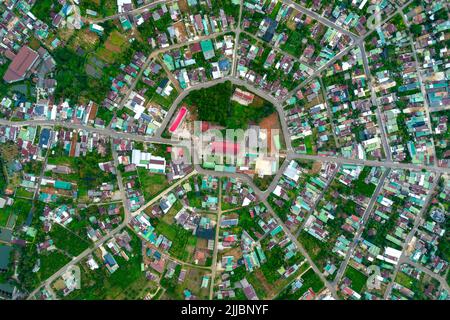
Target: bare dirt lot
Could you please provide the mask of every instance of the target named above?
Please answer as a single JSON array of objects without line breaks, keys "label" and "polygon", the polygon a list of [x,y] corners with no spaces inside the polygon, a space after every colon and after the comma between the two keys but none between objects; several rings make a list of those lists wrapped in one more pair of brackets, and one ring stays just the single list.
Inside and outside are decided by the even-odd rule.
[{"label": "bare dirt lot", "polygon": [[[272,141],[272,129],[280,129],[280,125],[277,112],[275,112],[270,115],[262,120],[259,124],[260,128],[262,129],[266,129],[268,134],[267,139],[267,141]],[[268,146],[268,151],[272,153],[272,144],[271,142]],[[280,136],[281,139],[281,132],[279,132]]]},{"label": "bare dirt lot", "polygon": [[189,7],[187,1],[188,0],[179,0],[178,3],[179,8],[182,13],[189,12]]},{"label": "bare dirt lot", "polygon": [[319,173],[322,167],[322,163],[318,161],[317,161],[313,163],[312,169],[307,173],[311,174],[315,174]]},{"label": "bare dirt lot", "polygon": [[178,40],[181,42],[183,42],[187,41],[187,33],[183,22],[181,21],[174,23],[173,26],[178,32],[179,34]]}]

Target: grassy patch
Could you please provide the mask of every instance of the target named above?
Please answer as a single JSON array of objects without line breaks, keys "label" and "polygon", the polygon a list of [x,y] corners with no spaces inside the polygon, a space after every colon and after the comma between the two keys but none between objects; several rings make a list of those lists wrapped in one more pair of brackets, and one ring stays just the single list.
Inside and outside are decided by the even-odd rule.
[{"label": "grassy patch", "polygon": [[169,183],[165,175],[161,174],[150,173],[147,169],[139,167],[137,169],[138,173],[142,191],[144,195],[145,200],[148,201],[153,197],[157,195],[169,186]]},{"label": "grassy patch", "polygon": [[366,284],[368,277],[362,273],[351,266],[349,266],[345,272],[344,276],[348,278],[352,281],[351,286],[352,289],[359,293],[360,293]]},{"label": "grassy patch", "polygon": [[162,234],[166,237],[173,242],[171,247],[168,252],[173,256],[179,259],[187,262],[192,254],[193,253],[185,249],[189,243],[194,243],[195,238],[190,231],[188,231],[177,225],[167,223],[161,220],[154,223],[155,228],[157,232]]},{"label": "grassy patch", "polygon": [[357,180],[353,183],[354,187],[353,189],[356,194],[363,195],[367,197],[371,197],[376,188],[375,184],[370,183],[366,184],[365,181],[364,181],[370,172],[371,171],[371,167],[364,167]]},{"label": "grassy patch", "polygon": [[407,288],[412,289],[412,287],[414,283],[414,279],[402,272],[398,272],[396,277],[395,282]]},{"label": "grassy patch", "polygon": [[138,299],[142,298],[142,292],[144,288],[148,286],[148,282],[145,277],[145,275],[141,270],[142,255],[141,252],[141,240],[135,235],[130,232],[131,240],[132,253],[126,253],[130,257],[129,261],[124,260],[121,256],[116,256],[115,258],[120,268],[111,274],[103,267],[94,271],[88,270],[84,263],[79,266],[82,268],[81,281],[82,286],[81,290],[76,290],[64,299],[85,300],[124,299]]},{"label": "grassy patch", "polygon": [[70,262],[70,258],[66,256],[66,255],[62,253],[57,251],[53,251],[53,252],[46,254],[40,255],[41,267],[38,273],[40,280],[44,281],[60,269],[65,265]]},{"label": "grassy patch", "polygon": [[89,247],[88,242],[78,236],[71,231],[55,223],[52,227],[50,234],[51,238],[53,239],[54,243],[57,248],[62,250],[72,256],[77,256]]},{"label": "grassy patch", "polygon": [[1,209],[0,212],[0,226],[4,227],[7,224],[10,213],[10,211],[7,211],[3,209]]},{"label": "grassy patch", "polygon": [[36,1],[36,2],[32,8],[31,11],[37,18],[47,23],[47,24],[51,24],[52,21],[50,13],[52,12],[54,13],[58,13],[61,9],[62,7],[57,0],[40,0],[40,1]]}]

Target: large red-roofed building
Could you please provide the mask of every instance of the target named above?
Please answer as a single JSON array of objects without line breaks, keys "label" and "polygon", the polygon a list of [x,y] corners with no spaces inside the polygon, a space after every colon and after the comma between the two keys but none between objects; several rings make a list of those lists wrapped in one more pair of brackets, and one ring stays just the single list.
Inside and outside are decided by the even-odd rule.
[{"label": "large red-roofed building", "polygon": [[23,46],[15,56],[9,66],[3,77],[3,78],[7,83],[11,83],[19,81],[24,80],[26,74],[33,66],[39,57],[38,53],[33,50],[27,46]]},{"label": "large red-roofed building", "polygon": [[240,145],[239,144],[227,141],[216,141],[212,142],[212,152],[220,154],[236,155],[238,154],[240,149]]}]

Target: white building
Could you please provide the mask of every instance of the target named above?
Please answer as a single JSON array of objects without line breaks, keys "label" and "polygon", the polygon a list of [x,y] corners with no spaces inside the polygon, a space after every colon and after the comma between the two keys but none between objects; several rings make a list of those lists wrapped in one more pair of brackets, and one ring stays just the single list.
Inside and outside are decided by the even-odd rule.
[{"label": "white building", "polygon": [[165,173],[166,163],[166,162],[165,158],[161,157],[154,156],[150,153],[139,151],[141,150],[134,149],[132,152],[132,158],[131,163],[136,165],[138,167],[142,167],[156,173]]}]

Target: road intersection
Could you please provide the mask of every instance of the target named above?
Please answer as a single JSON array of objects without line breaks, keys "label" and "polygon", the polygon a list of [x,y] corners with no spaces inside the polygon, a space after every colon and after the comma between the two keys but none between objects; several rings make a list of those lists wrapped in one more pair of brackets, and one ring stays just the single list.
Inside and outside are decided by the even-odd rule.
[{"label": "road intersection", "polygon": [[[322,280],[333,297],[337,299],[337,286],[343,275],[375,203],[376,198],[379,193],[388,174],[392,170],[413,170],[417,171],[426,170],[441,174],[450,174],[450,168],[438,167],[435,163],[429,166],[392,161],[391,155],[383,120],[381,109],[376,99],[364,46],[364,40],[373,32],[360,37],[320,15],[289,0],[282,1],[323,24],[349,36],[352,40],[351,44],[326,63],[316,70],[284,98],[278,99],[236,76],[238,57],[237,49],[241,32],[240,25],[243,8],[243,1],[241,1],[239,14],[238,25],[230,31],[212,34],[207,36],[197,38],[186,43],[175,44],[163,49],[153,51],[149,56],[135,81],[127,91],[118,108],[123,107],[149,63],[155,59],[161,53],[178,48],[201,40],[212,39],[230,32],[235,32],[235,44],[233,56],[231,75],[220,79],[194,85],[180,92],[168,111],[166,116],[154,136],[148,136],[116,131],[110,128],[100,128],[67,121],[35,119],[18,122],[0,119],[0,125],[15,126],[20,127],[25,126],[62,127],[75,130],[83,130],[93,133],[108,136],[114,139],[124,139],[159,144],[176,145],[181,142],[173,139],[162,138],[164,131],[170,123],[181,102],[191,91],[210,87],[230,80],[234,85],[244,86],[250,91],[273,103],[279,115],[281,127],[286,144],[286,156],[282,165],[266,190],[260,190],[255,184],[250,176],[239,173],[230,173],[207,170],[201,167],[198,162],[194,164],[195,169],[189,174],[172,185],[135,212],[130,212],[126,204],[125,193],[120,172],[117,176],[118,183],[125,209],[125,219],[119,226],[98,241],[62,268],[39,285],[34,291],[30,293],[29,298],[33,298],[42,288],[47,287],[74,265],[79,263],[100,246],[127,227],[130,220],[138,214],[143,212],[169,192],[195,174],[206,174],[220,177],[224,176],[242,179],[252,188],[260,201],[268,208],[269,212],[283,229],[287,235],[296,246],[314,271]],[[283,173],[290,161],[297,159],[336,163],[337,165],[350,164],[365,166],[387,167],[364,213],[361,226],[357,233],[339,270],[335,281],[331,282],[326,279],[297,238],[298,234],[293,235],[273,209],[267,199],[276,187]],[[377,106],[377,119],[380,129],[382,143],[386,156],[385,160],[378,160],[356,159],[334,156],[309,155],[296,153],[292,149],[289,131],[284,115],[284,103],[301,88],[320,76],[321,72],[349,53],[354,47],[359,47],[362,55],[363,64],[369,85],[372,104]],[[92,23],[99,23],[131,14],[141,13],[168,1],[155,1],[129,12],[98,19],[82,19]],[[209,296],[213,299],[214,281],[216,275],[218,234],[219,226],[217,226],[213,258],[212,277]],[[408,238],[410,240],[418,226],[423,209],[417,219],[415,225]],[[392,281],[386,291],[385,299],[389,295],[392,288]],[[117,154],[113,147],[113,155],[114,161],[117,167]],[[394,15],[390,15],[376,26],[378,26],[389,20]],[[401,261],[414,265],[402,255]],[[426,203],[430,202],[431,190],[427,197]],[[401,8],[406,7],[412,1],[408,1]],[[219,208],[218,221],[219,225],[221,213]],[[197,158],[195,149],[192,157]],[[313,211],[320,200],[315,203]],[[442,280],[438,276],[434,274],[435,278]],[[398,270],[399,262],[394,276]]]}]

